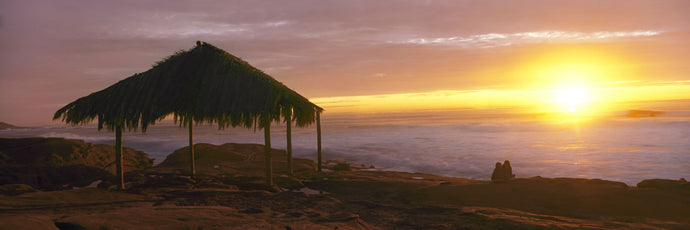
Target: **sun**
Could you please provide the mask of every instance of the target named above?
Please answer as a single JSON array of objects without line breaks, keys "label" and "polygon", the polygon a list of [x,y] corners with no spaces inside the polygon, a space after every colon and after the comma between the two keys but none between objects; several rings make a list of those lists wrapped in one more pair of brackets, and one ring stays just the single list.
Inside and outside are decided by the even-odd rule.
[{"label": "sun", "polygon": [[562,106],[566,108],[568,112],[573,113],[577,112],[579,108],[578,107],[584,102],[588,99],[586,94],[586,90],[582,88],[573,87],[571,88],[564,88],[556,90],[556,101]]}]

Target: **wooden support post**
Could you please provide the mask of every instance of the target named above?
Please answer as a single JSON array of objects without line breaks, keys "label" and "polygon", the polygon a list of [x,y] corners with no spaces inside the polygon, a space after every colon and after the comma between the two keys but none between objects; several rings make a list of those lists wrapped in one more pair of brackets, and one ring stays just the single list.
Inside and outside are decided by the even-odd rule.
[{"label": "wooden support post", "polygon": [[318,171],[321,172],[322,170],[322,155],[321,132],[320,113],[321,112],[317,112],[316,116],[317,122],[317,152],[318,164],[317,162],[318,167]]},{"label": "wooden support post", "polygon": [[116,176],[117,176],[119,180],[118,187],[123,190],[125,189],[123,171],[123,157],[122,136],[122,126],[118,124],[115,128],[116,134],[115,149],[116,157],[115,155],[116,167]]},{"label": "wooden support post", "polygon": [[273,185],[272,174],[272,167],[271,150],[270,129],[271,121],[267,114],[265,115],[263,123],[264,123],[265,151],[265,174],[266,178],[265,178],[267,186],[271,186]]},{"label": "wooden support post", "polygon": [[194,177],[195,175],[195,156],[193,142],[193,119],[190,118],[189,121],[188,126],[189,124],[189,139],[190,159],[190,166],[191,176]]},{"label": "wooden support post", "polygon": [[292,154],[291,133],[291,112],[290,112],[286,114],[286,130],[287,150],[286,148],[287,154],[287,161],[288,175],[293,175],[293,167]]}]

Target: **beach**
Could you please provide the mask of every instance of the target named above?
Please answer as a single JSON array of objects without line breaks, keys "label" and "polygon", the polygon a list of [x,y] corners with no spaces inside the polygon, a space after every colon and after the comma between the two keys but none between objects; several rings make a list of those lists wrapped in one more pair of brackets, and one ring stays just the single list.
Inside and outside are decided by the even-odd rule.
[{"label": "beach", "polygon": [[91,1],[32,1],[0,0],[0,213],[0,229],[553,229],[690,229],[690,69],[686,60],[690,60],[690,0],[524,1],[290,1],[236,1],[172,2],[158,0],[129,2]]},{"label": "beach", "polygon": [[[263,135],[250,129],[220,129],[212,125],[200,125],[195,128],[196,177],[188,177],[187,131],[171,121],[163,121],[144,132],[132,131],[124,134],[124,146],[128,147],[125,168],[126,190],[120,191],[115,186],[112,164],[107,169],[109,173],[87,168],[70,173],[72,161],[54,160],[49,162],[65,162],[46,173],[37,173],[46,168],[11,170],[21,164],[10,164],[7,173],[20,172],[24,180],[3,185],[1,228],[24,229],[333,229],[634,229],[682,229],[690,227],[689,211],[690,183],[677,181],[690,173],[680,162],[690,162],[687,143],[689,121],[682,110],[654,118],[610,116],[580,123],[551,123],[538,116],[492,111],[465,111],[386,114],[333,115],[324,119],[324,172],[316,172],[315,130],[309,127],[293,130],[295,175],[289,176],[286,169],[284,125],[274,125],[272,132],[274,186],[264,185]],[[80,158],[73,153],[90,152],[83,164],[103,167],[113,155],[113,133],[105,130],[100,131],[93,125],[5,129],[0,132],[3,143],[13,143],[14,138],[33,138],[26,148],[41,152],[62,151],[65,159]],[[489,180],[494,163],[510,160],[517,178],[503,183],[493,183]],[[41,184],[36,184],[36,176],[43,177]],[[420,124],[420,118],[434,121]],[[91,177],[73,176],[88,173]],[[65,179],[48,179],[51,175]]]},{"label": "beach", "polygon": [[[525,177],[501,183],[428,174],[388,171],[365,165],[336,161],[326,162],[324,172],[316,172],[314,161],[307,159],[295,159],[294,176],[287,175],[285,151],[272,149],[275,187],[263,184],[263,146],[255,144],[196,144],[198,174],[194,178],[187,176],[188,163],[185,159],[188,149],[182,148],[154,167],[127,170],[125,174],[126,190],[118,191],[114,183],[105,183],[110,179],[102,179],[85,187],[2,195],[0,203],[0,228],[7,229],[248,229],[504,229],[680,229],[690,227],[690,220],[686,214],[690,211],[690,184],[671,180],[651,180],[646,184],[629,186],[621,182],[594,179]],[[60,139],[50,139],[61,144]]]}]

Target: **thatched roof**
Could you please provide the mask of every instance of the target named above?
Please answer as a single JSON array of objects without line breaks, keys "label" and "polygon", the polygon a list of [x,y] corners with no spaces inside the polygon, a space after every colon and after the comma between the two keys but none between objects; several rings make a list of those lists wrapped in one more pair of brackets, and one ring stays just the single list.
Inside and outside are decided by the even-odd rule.
[{"label": "thatched roof", "polygon": [[141,78],[140,74],[136,74],[107,88],[76,100],[63,107],[56,112],[53,119],[61,119],[68,124],[78,124],[87,123],[98,118],[98,129],[106,127],[112,131],[116,125],[121,125],[130,129],[136,129],[141,125],[143,130],[156,121],[162,119],[168,114],[155,106],[158,103],[152,103],[154,98],[150,90],[146,90],[143,83],[145,79]]},{"label": "thatched roof", "polygon": [[140,127],[144,129],[170,114],[175,115],[175,121],[186,121],[190,119],[198,123],[202,122],[217,123],[221,128],[241,126],[248,127],[263,127],[262,119],[267,118],[278,121],[292,110],[292,118],[298,126],[305,126],[314,122],[317,114],[324,110],[312,103],[307,99],[246,62],[208,43],[197,42],[197,46],[189,50],[177,52],[158,63],[151,69],[145,72],[136,74],[102,90],[76,100],[57,111],[53,119],[61,119],[67,123],[72,124],[86,123],[98,118],[99,128],[106,127],[112,130],[118,124],[130,129]]}]

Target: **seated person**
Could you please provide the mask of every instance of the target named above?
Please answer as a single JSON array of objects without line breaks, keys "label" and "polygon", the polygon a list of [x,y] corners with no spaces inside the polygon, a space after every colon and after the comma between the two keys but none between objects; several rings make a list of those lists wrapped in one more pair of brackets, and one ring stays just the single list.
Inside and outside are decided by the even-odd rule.
[{"label": "seated person", "polygon": [[496,162],[496,163],[495,167],[491,176],[491,181],[493,182],[505,180],[505,173],[503,172],[504,168],[502,166],[500,162]]},{"label": "seated person", "polygon": [[503,166],[503,172],[505,176],[506,179],[510,179],[515,178],[515,174],[512,173],[512,168],[509,160],[505,160]]},{"label": "seated person", "polygon": [[510,179],[515,178],[515,174],[512,173],[512,168],[510,162],[511,161],[506,160],[502,165],[500,162],[496,162],[495,168],[492,174],[491,178],[492,182],[501,182],[506,181]]}]

